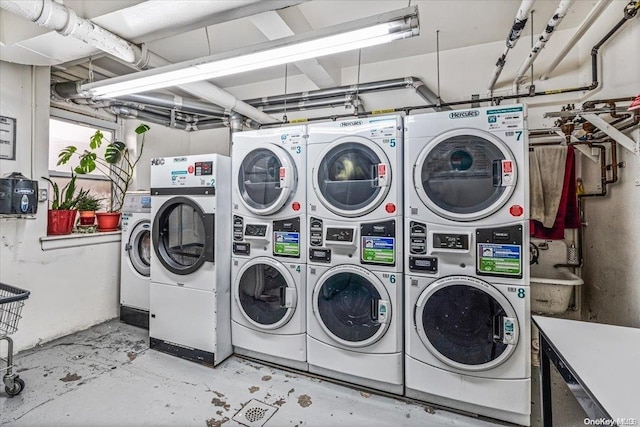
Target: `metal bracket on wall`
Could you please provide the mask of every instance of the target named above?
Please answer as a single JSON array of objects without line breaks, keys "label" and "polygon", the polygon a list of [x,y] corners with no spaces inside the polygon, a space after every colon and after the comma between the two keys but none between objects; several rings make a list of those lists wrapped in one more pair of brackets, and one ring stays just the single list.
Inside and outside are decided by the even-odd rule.
[{"label": "metal bracket on wall", "polygon": [[628,150],[632,152],[636,156],[640,155],[638,144],[638,142],[631,139],[601,118],[595,114],[589,113],[578,114],[578,115],[591,123],[614,140]]},{"label": "metal bracket on wall", "polygon": [[[573,147],[586,157],[596,163],[599,163],[599,155],[593,155],[589,146],[577,144]],[[560,130],[555,131],[563,140],[566,139],[565,134]],[[573,136],[570,137],[570,142],[577,143],[581,142],[580,140]]]}]

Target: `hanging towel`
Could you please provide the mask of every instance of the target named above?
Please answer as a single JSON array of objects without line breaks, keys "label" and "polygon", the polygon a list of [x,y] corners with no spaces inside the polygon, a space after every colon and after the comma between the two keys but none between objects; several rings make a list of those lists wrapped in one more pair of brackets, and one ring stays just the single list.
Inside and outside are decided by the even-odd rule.
[{"label": "hanging towel", "polygon": [[529,157],[530,173],[530,218],[539,221],[544,227],[549,228],[553,227],[558,211],[564,186],[565,171],[568,147],[566,146],[547,146],[545,147],[537,147],[531,152]]},{"label": "hanging towel", "polygon": [[552,227],[545,227],[540,221],[532,219],[530,222],[530,233],[533,237],[552,240],[559,239],[564,239],[564,234],[565,228],[578,228],[580,225],[579,211],[578,211],[575,180],[575,155],[573,146],[569,146],[566,151],[566,159],[563,178],[561,182],[563,183],[560,200]]}]

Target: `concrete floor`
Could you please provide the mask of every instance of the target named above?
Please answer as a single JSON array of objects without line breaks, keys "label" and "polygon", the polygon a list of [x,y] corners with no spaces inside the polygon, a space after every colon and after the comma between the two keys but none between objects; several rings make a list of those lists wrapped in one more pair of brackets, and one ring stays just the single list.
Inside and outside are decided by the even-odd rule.
[{"label": "concrete floor", "polygon": [[[149,349],[145,331],[114,320],[21,353],[16,358],[16,365],[27,386],[21,395],[11,398],[0,392],[0,426],[180,426],[225,427],[241,425],[262,426],[421,426],[490,426],[498,423],[446,411],[424,404],[374,394],[239,358],[232,357],[214,369],[179,359]],[[555,425],[559,427],[583,425],[584,414],[557,375],[554,379]],[[254,423],[238,423],[233,418],[240,411],[244,413],[253,405],[252,398],[268,405],[265,416]],[[537,398],[537,381],[534,381],[532,412],[533,425],[539,425]],[[264,414],[257,408],[248,414]]]}]

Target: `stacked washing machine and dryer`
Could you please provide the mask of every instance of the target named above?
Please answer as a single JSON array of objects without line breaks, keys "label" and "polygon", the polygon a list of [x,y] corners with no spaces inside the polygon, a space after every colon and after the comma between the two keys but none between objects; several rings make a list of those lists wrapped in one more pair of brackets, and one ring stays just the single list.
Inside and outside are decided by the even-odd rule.
[{"label": "stacked washing machine and dryer", "polygon": [[232,195],[233,235],[231,284],[232,288],[232,340],[235,352],[255,358],[307,371],[306,318],[306,213],[306,126],[287,127],[237,133],[233,135],[232,158],[232,177],[234,188]]},{"label": "stacked washing machine and dryer", "polygon": [[402,196],[402,118],[398,116],[381,116],[308,125],[307,167],[308,269],[307,357],[310,371],[332,378],[398,394],[403,393]]},{"label": "stacked washing machine and dryer", "polygon": [[524,425],[530,424],[530,333],[528,267],[528,178],[526,112],[522,104],[502,107],[483,108],[409,116],[405,118],[405,266],[406,396]]}]

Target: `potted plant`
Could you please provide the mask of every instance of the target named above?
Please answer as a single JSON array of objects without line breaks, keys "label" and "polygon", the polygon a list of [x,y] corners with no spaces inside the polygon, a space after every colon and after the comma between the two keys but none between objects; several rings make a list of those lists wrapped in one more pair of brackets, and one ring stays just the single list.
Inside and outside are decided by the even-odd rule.
[{"label": "potted plant", "polygon": [[[130,151],[122,141],[108,141],[100,130],[96,131],[90,140],[90,149],[83,152],[78,152],[78,148],[74,146],[67,146],[59,153],[57,165],[65,164],[75,157],[79,158],[79,165],[73,170],[78,174],[88,174],[97,170],[109,178],[113,185],[113,195],[107,212],[97,212],[98,231],[112,231],[118,229],[125,194],[131,186],[134,170],[142,155],[145,141],[145,134],[151,128],[145,124],[140,124],[135,130],[136,134],[142,136],[137,154],[133,158]],[[103,157],[98,155],[97,150],[106,143],[106,149]]]},{"label": "potted plant", "polygon": [[89,226],[94,225],[96,217],[96,212],[100,207],[102,199],[95,196],[88,191],[79,197],[76,206],[77,211],[78,209],[79,225],[84,226]]},{"label": "potted plant", "polygon": [[48,212],[47,235],[60,235],[71,234],[75,220],[76,212],[75,208],[78,200],[87,193],[81,189],[76,194],[76,175],[72,173],[70,181],[65,186],[60,189],[57,183],[46,177],[41,177],[50,183],[53,189],[53,197],[51,201],[51,206]]}]

